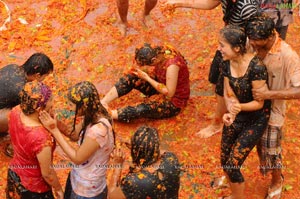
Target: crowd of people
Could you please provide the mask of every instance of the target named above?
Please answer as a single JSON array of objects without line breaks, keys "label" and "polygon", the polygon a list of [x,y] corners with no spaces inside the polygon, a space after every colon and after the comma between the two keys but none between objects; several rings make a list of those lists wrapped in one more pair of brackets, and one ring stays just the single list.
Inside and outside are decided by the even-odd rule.
[{"label": "crowd of people", "polygon": [[[70,86],[66,92],[67,100],[74,109],[70,110],[74,116],[71,126],[66,124],[55,114],[51,89],[42,80],[54,70],[52,60],[44,53],[34,53],[22,66],[10,65],[0,68],[0,133],[9,135],[11,144],[6,148],[6,154],[12,157],[7,173],[6,198],[42,199],[46,198],[69,199],[103,199],[110,198],[114,199],[179,198],[181,168],[180,163],[175,153],[161,150],[160,145],[159,132],[151,126],[141,126],[136,130],[128,143],[116,139],[113,124],[114,120],[128,123],[140,118],[155,119],[169,118],[180,114],[187,105],[190,95],[190,88],[188,63],[178,49],[168,45],[155,46],[146,43],[135,51],[135,65],[121,78],[115,84],[101,100],[99,96],[99,92],[93,83],[85,81]],[[284,178],[282,172],[282,128],[285,116],[285,100],[300,98],[300,57],[285,41],[287,27],[279,28],[278,18],[274,19],[260,11],[259,2],[252,0],[216,0],[208,1],[192,0],[167,0],[167,4],[176,7],[186,7],[210,10],[221,4],[224,15],[224,26],[219,32],[219,46],[210,68],[209,81],[215,85],[217,107],[212,125],[196,133],[197,137],[207,138],[222,131],[220,162],[232,194],[221,198],[244,199],[245,180],[240,169],[253,148],[257,147],[261,171],[264,176],[271,171],[272,179],[266,198],[270,199],[281,198]],[[57,144],[74,165],[68,176],[65,187],[61,186],[53,166],[53,154]],[[110,102],[131,92],[134,88],[146,96],[144,102],[136,105],[111,110]],[[121,20],[121,32],[126,36],[128,1],[116,0]],[[151,10],[157,5],[157,0],[146,0],[143,20],[147,24]],[[132,160],[126,175],[121,177],[125,160]],[[113,172],[110,179],[106,179],[108,165],[113,165]],[[79,144],[76,148],[67,141],[66,136]],[[124,156],[125,145],[130,151],[130,157]]]}]

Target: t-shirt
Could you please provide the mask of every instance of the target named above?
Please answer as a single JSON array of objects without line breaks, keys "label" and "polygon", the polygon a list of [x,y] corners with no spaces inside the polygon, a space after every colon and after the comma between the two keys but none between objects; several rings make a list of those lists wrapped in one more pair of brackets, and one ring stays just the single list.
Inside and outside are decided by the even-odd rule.
[{"label": "t-shirt", "polygon": [[33,192],[42,193],[51,190],[51,188],[42,177],[41,171],[37,157],[44,147],[48,146],[52,147],[52,155],[55,148],[55,140],[47,130],[42,126],[29,127],[23,124],[21,120],[21,109],[18,105],[10,111],[9,120],[9,131],[11,138],[11,142],[13,146],[14,150],[14,155],[8,167],[15,172],[20,177],[22,185],[27,189]]},{"label": "t-shirt", "polygon": [[[288,89],[292,87],[300,87],[300,60],[299,56],[286,42],[281,40],[276,33],[276,39],[271,49],[265,57],[263,61],[266,66],[268,70],[269,81],[268,85],[270,90],[284,90]],[[270,125],[279,127],[283,126],[284,122],[286,106],[285,104],[285,100],[279,100],[275,99],[277,100],[272,100],[272,107],[269,122]]]},{"label": "t-shirt", "polygon": [[25,72],[23,68],[17,65],[12,64],[4,67],[0,69],[0,109],[7,108],[11,108],[19,104],[20,102],[19,97],[19,93],[23,88],[26,82],[25,73]]},{"label": "t-shirt", "polygon": [[155,66],[155,73],[157,81],[161,83],[166,84],[166,76],[167,68],[172,65],[176,65],[180,68],[179,69],[178,77],[176,90],[174,96],[170,99],[173,104],[177,107],[181,108],[186,106],[190,95],[189,71],[187,64],[183,56],[171,46],[165,46],[164,49],[165,51],[164,55],[167,60],[164,65],[160,66]]},{"label": "t-shirt", "polygon": [[[258,0],[237,0],[233,8],[230,12],[230,15],[227,23],[232,25],[243,26],[244,26],[246,20],[253,16],[257,14],[259,10],[259,4]],[[227,0],[221,0],[222,12],[223,10],[224,15],[225,15],[227,7]]]},{"label": "t-shirt", "polygon": [[[252,82],[258,80],[266,80],[267,82],[268,77],[267,70],[266,66],[260,61],[258,57],[254,57],[250,62],[248,68],[246,72],[243,76],[239,77],[233,77],[231,74],[230,66],[230,62],[228,61],[224,62],[224,68],[223,73],[225,78],[226,76],[229,80],[229,84],[238,100],[241,103],[246,103],[250,102],[254,100],[252,93]],[[243,120],[243,119],[247,120],[251,118],[256,117],[260,114],[264,114],[265,110],[269,110],[270,101],[266,100],[262,109],[254,111],[249,112],[247,111],[242,111],[236,116],[238,117]]]},{"label": "t-shirt", "polygon": [[[98,195],[105,189],[106,185],[106,171],[108,166],[110,155],[114,147],[114,138],[112,128],[108,120],[103,117],[100,121],[104,123],[108,128],[103,129],[98,126],[99,124],[88,127],[86,131],[85,136],[95,140],[99,144],[99,148],[86,162],[79,165],[74,165],[74,168],[72,169],[70,177],[73,190],[78,195],[88,197],[93,197]],[[82,141],[80,137],[79,142]]]},{"label": "t-shirt", "polygon": [[[127,199],[149,199],[147,198],[156,199],[178,199],[178,193],[180,185],[180,168],[179,162],[175,154],[169,152],[165,152],[161,158],[161,163],[158,168],[153,174],[143,168],[140,172],[129,173],[122,179],[121,184],[121,188],[123,192]],[[162,179],[159,178],[158,173],[162,174]]]}]

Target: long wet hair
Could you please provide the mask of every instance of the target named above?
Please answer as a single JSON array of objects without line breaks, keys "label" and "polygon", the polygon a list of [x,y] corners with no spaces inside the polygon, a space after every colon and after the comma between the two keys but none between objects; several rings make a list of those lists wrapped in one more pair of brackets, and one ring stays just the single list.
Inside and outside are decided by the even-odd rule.
[{"label": "long wet hair", "polygon": [[[159,141],[158,133],[156,129],[151,127],[145,126],[140,126],[134,134],[131,139],[131,154],[132,160],[135,166],[143,168],[148,166],[154,163],[158,160],[160,156]],[[133,170],[133,168],[130,169]]]},{"label": "long wet hair", "polygon": [[32,81],[25,84],[24,88],[20,91],[19,95],[20,99],[20,106],[22,111],[25,115],[29,115],[33,113],[40,108],[45,108],[47,103],[51,97],[52,93],[50,88],[46,85],[40,82],[36,81]]},{"label": "long wet hair", "polygon": [[153,62],[153,58],[155,57],[160,53],[164,53],[163,51],[163,47],[159,46],[153,47],[149,44],[148,43],[144,43],[143,47],[139,48],[136,48],[135,53],[135,59],[137,63],[138,63],[142,66],[147,65],[151,65]]},{"label": "long wet hair", "polygon": [[268,38],[271,36],[275,35],[275,24],[272,18],[271,18],[264,14],[262,14],[262,15],[254,17],[253,17],[250,19],[248,21],[246,25],[246,35],[250,38],[248,39],[259,40],[263,40]]},{"label": "long wet hair", "polygon": [[226,26],[220,30],[220,35],[224,37],[227,42],[229,43],[232,48],[239,47],[240,49],[239,53],[243,55],[244,54],[246,53],[246,43],[247,39],[246,35],[244,31],[241,27],[232,25],[228,25]]},{"label": "long wet hair", "polygon": [[[112,126],[112,119],[109,114],[108,112],[103,106],[100,101],[99,95],[97,90],[95,86],[91,83],[87,81],[82,81],[84,82],[80,82],[69,88],[68,93],[68,98],[70,101],[76,105],[75,115],[72,132],[70,133],[73,133],[75,129],[76,121],[76,117],[79,109],[84,108],[83,111],[84,121],[82,129],[83,132],[81,137],[84,138],[87,126],[91,124],[92,125],[96,124],[99,122],[99,118],[106,118],[110,123]],[[83,138],[81,141],[82,144]]]},{"label": "long wet hair", "polygon": [[42,53],[35,53],[29,57],[26,62],[22,65],[26,74],[29,75],[33,75],[38,73],[41,75],[48,74],[52,72],[54,67],[53,68],[53,64],[50,58],[46,55]]}]

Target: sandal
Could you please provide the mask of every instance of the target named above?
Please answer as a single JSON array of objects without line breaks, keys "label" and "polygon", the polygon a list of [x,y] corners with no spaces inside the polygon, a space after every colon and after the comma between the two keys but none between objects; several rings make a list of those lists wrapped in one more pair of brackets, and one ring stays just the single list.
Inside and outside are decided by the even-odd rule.
[{"label": "sandal", "polygon": [[6,148],[5,146],[5,152],[4,150],[5,155],[12,158],[14,154],[14,152],[12,144],[7,144]]},{"label": "sandal", "polygon": [[278,199],[282,198],[281,197],[283,185],[284,177],[281,173],[281,182],[280,187],[279,187],[276,189],[272,191],[271,191],[270,187],[269,187],[267,195],[265,198],[266,199],[273,199],[274,197],[278,197]]}]

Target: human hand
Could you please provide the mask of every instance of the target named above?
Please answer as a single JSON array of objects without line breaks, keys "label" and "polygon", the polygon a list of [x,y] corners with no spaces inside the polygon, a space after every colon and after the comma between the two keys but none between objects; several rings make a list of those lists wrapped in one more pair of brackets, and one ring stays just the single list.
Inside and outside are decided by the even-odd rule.
[{"label": "human hand", "polygon": [[267,95],[269,90],[267,84],[263,84],[265,85],[261,87],[262,88],[252,89],[252,94],[254,99],[258,101],[261,101],[267,99]]},{"label": "human hand", "polygon": [[57,190],[54,189],[54,195],[56,199],[63,199],[64,198],[64,194],[62,190],[63,189]]},{"label": "human hand", "polygon": [[111,155],[113,159],[113,164],[118,164],[122,165],[125,160],[125,155],[121,148],[115,148]]},{"label": "human hand", "polygon": [[233,124],[231,123],[233,123],[235,119],[235,115],[230,113],[225,113],[223,116],[223,121],[226,126],[229,126]]},{"label": "human hand", "polygon": [[237,115],[241,110],[241,104],[236,100],[231,100],[229,107],[229,112],[232,114]]},{"label": "human hand", "polygon": [[150,78],[148,74],[145,72],[139,69],[135,68],[131,70],[131,73],[137,76],[141,79],[145,80],[145,81],[149,80],[147,79]]},{"label": "human hand", "polygon": [[131,149],[131,143],[130,139],[128,139],[120,138],[120,141],[121,145],[125,145],[128,149]]},{"label": "human hand", "polygon": [[41,122],[46,129],[52,133],[52,132],[54,129],[58,129],[57,128],[56,120],[51,117],[49,113],[43,110],[44,111],[40,111],[39,114],[39,118]]}]

